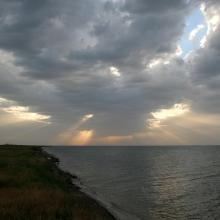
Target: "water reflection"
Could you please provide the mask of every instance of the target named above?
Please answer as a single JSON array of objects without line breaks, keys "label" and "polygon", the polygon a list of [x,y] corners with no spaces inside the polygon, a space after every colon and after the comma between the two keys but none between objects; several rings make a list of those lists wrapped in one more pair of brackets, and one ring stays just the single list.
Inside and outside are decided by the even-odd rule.
[{"label": "water reflection", "polygon": [[[112,147],[106,148],[102,147],[90,148],[65,148],[61,147],[48,150],[60,158],[62,167],[71,172],[80,176],[85,185],[89,186],[92,191],[101,196],[109,203],[122,210],[141,219],[220,219],[220,148],[216,147],[123,147]],[[127,219],[127,217],[121,219]]]}]

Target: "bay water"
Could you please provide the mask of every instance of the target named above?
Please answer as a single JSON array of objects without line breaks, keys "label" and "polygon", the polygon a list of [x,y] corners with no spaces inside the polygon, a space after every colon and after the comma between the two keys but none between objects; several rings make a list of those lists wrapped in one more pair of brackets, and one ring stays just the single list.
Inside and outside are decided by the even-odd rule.
[{"label": "bay water", "polygon": [[78,176],[79,180],[75,180],[75,184],[80,185],[83,191],[96,199],[108,208],[118,219],[125,220],[136,220],[185,219],[220,219],[220,146],[153,146],[141,147],[137,146],[121,147],[100,146],[98,147],[48,147],[44,150],[61,160],[59,166],[64,170]]}]

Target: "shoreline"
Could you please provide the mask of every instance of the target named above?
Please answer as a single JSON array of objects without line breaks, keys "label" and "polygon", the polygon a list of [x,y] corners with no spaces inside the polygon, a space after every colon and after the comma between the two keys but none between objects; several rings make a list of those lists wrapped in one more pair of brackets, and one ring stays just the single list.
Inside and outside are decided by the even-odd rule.
[{"label": "shoreline", "polygon": [[51,150],[48,150],[54,148],[50,146],[49,147],[47,145],[46,147],[42,147],[43,152],[44,152],[48,155],[56,160],[55,162],[58,168],[59,169],[65,173],[70,174],[68,175],[72,176],[72,184],[77,187],[78,187],[80,191],[90,198],[91,198],[96,201],[99,205],[108,211],[115,219],[116,220],[125,220],[123,219],[130,220],[140,220],[140,218],[133,214],[121,209],[117,206],[113,204],[106,201],[105,198],[104,198],[96,192],[92,190],[91,190],[89,186],[84,184],[82,178],[81,180],[80,176],[74,174],[69,171],[64,167],[62,167],[60,159],[56,155],[49,151]]},{"label": "shoreline", "polygon": [[1,171],[0,182],[0,219],[9,220],[9,219],[20,220],[30,219],[35,220],[74,220],[116,220],[116,217],[105,207],[101,203],[82,191],[80,187],[72,182],[78,177],[62,170],[59,166],[59,159],[45,151],[42,146],[31,146],[9,145],[0,145],[0,167]]},{"label": "shoreline", "polygon": [[[98,204],[99,206],[107,211],[113,219],[111,220],[118,220],[116,216],[109,210],[109,206],[108,208],[100,199],[96,198],[90,194],[91,193],[85,191],[82,186],[80,179],[77,175],[72,174],[69,172],[64,170],[59,166],[60,164],[60,159],[56,157],[50,153],[49,153],[43,148],[47,148],[43,146],[41,148],[40,146],[41,152],[44,156],[45,157],[52,162],[63,175],[68,175],[71,180],[71,184],[78,190],[83,194],[94,202]],[[79,181],[80,183],[78,184],[75,182]]]}]

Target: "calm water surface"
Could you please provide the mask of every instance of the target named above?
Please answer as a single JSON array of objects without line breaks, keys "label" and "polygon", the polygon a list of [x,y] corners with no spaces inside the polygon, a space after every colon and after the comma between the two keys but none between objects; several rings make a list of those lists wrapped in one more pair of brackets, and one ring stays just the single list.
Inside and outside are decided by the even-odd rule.
[{"label": "calm water surface", "polygon": [[220,147],[215,146],[191,147],[179,147],[60,147],[46,148],[46,150],[60,159],[60,166],[65,170],[77,175],[78,176],[86,191],[102,200],[113,212],[117,213],[120,219],[151,219],[185,219],[220,219]]}]

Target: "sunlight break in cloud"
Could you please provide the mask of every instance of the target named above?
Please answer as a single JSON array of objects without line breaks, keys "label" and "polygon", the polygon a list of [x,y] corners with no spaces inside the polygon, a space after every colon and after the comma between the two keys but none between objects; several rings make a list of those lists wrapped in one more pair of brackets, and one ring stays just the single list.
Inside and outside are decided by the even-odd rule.
[{"label": "sunlight break in cloud", "polygon": [[75,124],[68,130],[71,132],[72,132],[76,130],[83,124],[95,116],[92,114],[88,114],[86,115],[85,115]]},{"label": "sunlight break in cloud", "polygon": [[94,115],[92,114],[89,114],[85,115],[82,119],[83,123],[84,122],[94,117]]},{"label": "sunlight break in cloud", "polygon": [[43,123],[51,123],[47,121],[52,116],[47,115],[39,114],[41,113],[32,112],[28,106],[21,106],[17,105],[17,103],[11,100],[10,100],[0,97],[0,109],[5,112],[12,115],[17,119],[24,121],[31,121]]},{"label": "sunlight break in cloud", "polygon": [[73,145],[84,145],[88,144],[92,137],[93,137],[94,131],[92,130],[84,130],[77,132],[72,138],[70,144]]},{"label": "sunlight break in cloud", "polygon": [[110,67],[111,74],[117,77],[120,77],[121,76],[121,72],[120,74],[119,69],[113,66]]},{"label": "sunlight break in cloud", "polygon": [[183,51],[181,47],[179,46],[181,45],[177,45],[176,49],[173,53],[164,55],[164,56],[154,59],[153,58],[147,66],[148,68],[152,69],[157,66],[161,64],[166,65],[170,64],[171,60],[182,55]]},{"label": "sunlight break in cloud", "polygon": [[175,117],[181,116],[189,112],[190,110],[190,106],[188,104],[182,103],[176,103],[178,104],[174,104],[171,108],[167,109],[161,109],[155,112],[151,112],[151,114],[153,118],[147,120],[148,124],[150,128],[157,128],[161,127],[161,122],[167,119]]},{"label": "sunlight break in cloud", "polygon": [[160,64],[161,63],[162,63],[161,59],[154,59],[149,63],[148,67],[151,69]]},{"label": "sunlight break in cloud", "polygon": [[88,144],[91,140],[94,134],[94,130],[92,129],[88,130],[70,130],[62,133],[57,137],[56,144],[59,143],[57,144],[74,145],[84,145]]},{"label": "sunlight break in cloud", "polygon": [[204,48],[207,42],[207,39],[210,34],[216,31],[218,27],[220,22],[220,18],[219,14],[220,12],[220,8],[217,8],[213,6],[208,8],[207,8],[205,3],[203,3],[202,5],[201,3],[200,9],[204,16],[208,27],[206,35],[204,36],[200,42],[200,46],[203,48]]},{"label": "sunlight break in cloud", "polygon": [[95,116],[92,114],[86,114],[76,123],[68,129],[65,131],[59,134],[56,140],[56,142],[60,144],[77,145],[84,145],[88,143],[92,137],[94,133],[94,130],[79,130],[81,126],[89,120],[93,118]]},{"label": "sunlight break in cloud", "polygon": [[0,105],[8,104],[12,102],[6,99],[1,97],[0,98]]},{"label": "sunlight break in cloud", "polygon": [[190,41],[194,40],[197,34],[203,29],[204,29],[205,26],[202,24],[198,25],[197,26],[197,27],[191,31],[189,35],[189,39]]},{"label": "sunlight break in cloud", "polygon": [[46,120],[50,118],[50,116],[44,115],[38,113],[32,112],[30,112],[30,108],[29,107],[17,106],[10,106],[12,107],[3,108],[2,110],[13,115],[19,119],[30,121],[43,122],[45,123],[45,119]]},{"label": "sunlight break in cloud", "polygon": [[87,121],[93,118],[95,116],[92,114],[86,114],[88,115],[84,115],[74,126],[69,129],[71,131],[75,131],[76,130],[83,124]]}]

